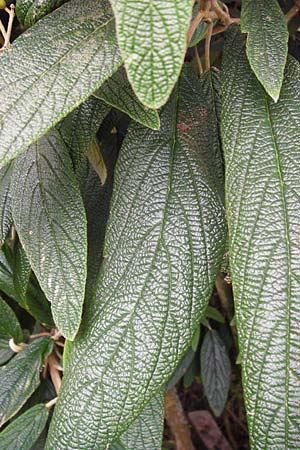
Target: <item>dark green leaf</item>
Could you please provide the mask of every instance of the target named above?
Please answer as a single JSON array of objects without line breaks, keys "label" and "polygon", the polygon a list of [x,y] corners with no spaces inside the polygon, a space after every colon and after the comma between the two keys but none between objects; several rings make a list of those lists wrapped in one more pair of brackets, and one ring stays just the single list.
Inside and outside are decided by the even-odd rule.
[{"label": "dark green leaf", "polygon": [[45,426],[49,415],[49,409],[43,404],[37,404],[16,419],[5,428],[5,430],[0,433],[0,449],[5,450],[31,450],[32,446],[38,438]]},{"label": "dark green leaf", "polygon": [[4,252],[3,249],[0,249],[0,291],[4,292],[6,295],[10,297],[15,299],[16,298],[16,294],[13,279],[13,272]]},{"label": "dark green leaf", "polygon": [[87,256],[86,221],[83,203],[77,184],[68,150],[57,131],[53,130],[30,147],[16,162],[13,173],[12,187],[13,195],[13,216],[18,235],[40,284],[51,304],[52,311],[55,323],[62,334],[72,340],[77,332],[80,323],[85,289]]},{"label": "dark green leaf", "polygon": [[251,67],[258,79],[275,102],[278,100],[283,80],[284,72],[288,50],[288,41],[289,35],[286,21],[277,0],[242,0],[241,23],[241,28],[244,33],[248,33],[247,44],[247,54]]},{"label": "dark green leaf", "polygon": [[215,308],[211,306],[208,306],[205,312],[205,317],[211,319],[212,319],[220,323],[224,324],[225,322],[224,316]]},{"label": "dark green leaf", "polygon": [[8,344],[9,339],[13,338],[14,342],[18,343],[23,341],[23,333],[21,327],[17,318],[14,312],[6,302],[0,297],[0,340],[7,340]]},{"label": "dark green leaf", "polygon": [[43,337],[32,340],[28,346],[14,357],[8,364],[0,368],[0,426],[17,413],[22,406],[35,390],[38,386],[40,382],[40,370],[46,356],[52,351],[53,345],[53,340],[47,337]]},{"label": "dark green leaf", "polygon": [[26,26],[31,26],[40,19],[50,12],[57,6],[63,2],[60,0],[17,0],[16,5],[16,14],[18,19],[20,23]]},{"label": "dark green leaf", "polygon": [[163,424],[164,418],[164,392],[161,392],[150,401],[139,416],[128,429],[122,434],[117,443],[112,444],[111,450],[160,450],[162,443]]},{"label": "dark green leaf", "polygon": [[81,329],[72,346],[59,400],[52,420],[46,448],[60,450],[68,446],[75,450],[101,448],[114,441],[137,417],[145,405],[166,382],[189,347],[195,330],[207,305],[224,251],[225,226],[223,206],[216,185],[216,171],[214,165],[219,148],[211,145],[215,140],[211,138],[212,106],[203,92],[202,81],[193,75],[185,73],[161,116],[161,131],[153,131],[136,124],[129,130],[118,159],[110,219],[107,227],[103,263],[97,289],[86,310]]},{"label": "dark green leaf", "polygon": [[14,258],[13,279],[15,290],[16,296],[18,300],[21,305],[26,305],[27,301],[26,295],[28,288],[30,279],[31,271],[31,267],[25,252],[19,240],[20,239],[16,239],[14,250]]},{"label": "dark green leaf", "polygon": [[0,243],[4,240],[9,230],[12,223],[11,206],[10,182],[13,163],[11,162],[0,168]]},{"label": "dark green leaf", "polygon": [[166,386],[166,390],[172,389],[179,381],[184,375],[192,362],[195,355],[195,352],[190,348],[179,363],[176,369],[169,380]]},{"label": "dark green leaf", "polygon": [[204,338],[201,348],[201,379],[203,384],[204,392],[208,400],[210,406],[216,417],[221,415],[226,403],[230,384],[231,370],[230,361],[225,347],[216,330],[208,330]]},{"label": "dark green leaf", "polygon": [[192,349],[195,353],[197,350],[198,346],[200,337],[201,329],[201,325],[199,325],[196,329],[196,330],[192,339],[191,346]]},{"label": "dark green leaf", "polygon": [[18,154],[45,133],[98,88],[122,63],[116,43],[113,16],[107,0],[71,0],[43,19],[14,41],[12,50],[1,54],[0,77],[0,158],[1,166]]},{"label": "dark green leaf", "polygon": [[300,64],[292,58],[288,59],[284,80],[279,101],[275,104],[266,94],[250,69],[244,50],[244,42],[237,29],[233,29],[229,34],[224,52],[222,131],[227,169],[226,180],[230,245],[230,265],[234,291],[236,319],[243,372],[244,390],[250,437],[256,448],[299,448],[299,409],[300,387],[299,379],[300,267],[299,185],[300,173],[300,155],[299,151],[300,131],[299,105],[300,101]]},{"label": "dark green leaf", "polygon": [[160,120],[157,112],[146,107],[138,100],[127,78],[125,70],[122,66],[111,78],[108,79],[94,95],[108,104],[116,108],[129,115],[133,119],[141,124],[153,129],[159,129],[160,125]]},{"label": "dark green leaf", "polygon": [[118,41],[124,60],[129,80],[135,92],[142,103],[151,108],[158,108],[165,104],[178,78],[183,62],[186,49],[186,37],[192,13],[193,0],[177,0],[170,2],[163,0],[158,0],[154,3],[147,0],[130,1],[126,0],[110,0],[115,13],[118,36]]}]

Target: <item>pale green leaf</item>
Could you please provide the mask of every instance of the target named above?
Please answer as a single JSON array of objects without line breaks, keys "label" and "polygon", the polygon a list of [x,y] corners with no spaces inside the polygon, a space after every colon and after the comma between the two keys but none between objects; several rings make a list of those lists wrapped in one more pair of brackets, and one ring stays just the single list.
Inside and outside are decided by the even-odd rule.
[{"label": "pale green leaf", "polygon": [[74,449],[102,449],[116,440],[138,416],[148,402],[164,385],[191,344],[192,337],[210,297],[224,250],[225,232],[224,210],[216,185],[217,179],[214,163],[220,147],[211,145],[214,141],[210,136],[214,117],[210,100],[204,94],[202,82],[194,75],[185,73],[166,107],[161,112],[161,130],[153,131],[136,124],[128,131],[117,164],[111,212],[105,239],[104,258],[96,292],[86,309],[81,329],[71,349],[60,395],[52,420],[46,448],[60,450],[68,446]]},{"label": "pale green leaf", "polygon": [[161,450],[164,415],[164,394],[162,391],[150,401],[139,416],[127,430],[122,434],[117,443],[114,443],[110,448],[110,450]]},{"label": "pale green leaf", "polygon": [[25,412],[6,427],[5,430],[0,433],[0,450],[30,450],[42,432],[46,424],[50,410],[43,404],[37,404]]},{"label": "pale green leaf", "polygon": [[17,413],[26,401],[33,393],[40,384],[40,370],[47,355],[52,351],[53,345],[53,340],[47,337],[43,337],[32,340],[29,345],[4,366],[0,367],[0,426]]},{"label": "pale green leaf", "polygon": [[258,79],[275,102],[278,100],[282,84],[288,49],[288,41],[289,35],[286,21],[277,0],[243,0],[242,4],[241,19],[241,28],[244,33],[248,33],[247,42],[247,54],[251,67]]},{"label": "pale green leaf", "polygon": [[96,138],[94,138],[90,144],[90,147],[88,152],[87,155],[88,160],[92,168],[97,174],[102,185],[104,185],[106,181],[107,177],[107,170],[103,156],[100,149],[99,144]]},{"label": "pale green leaf", "polygon": [[200,357],[201,361],[201,380],[203,384],[204,392],[208,400],[210,406],[216,417],[221,415],[226,403],[230,386],[231,370],[230,361],[225,346],[216,330],[208,330],[205,336],[202,344]]},{"label": "pale green leaf", "polygon": [[9,230],[12,223],[11,206],[10,182],[13,163],[11,162],[6,165],[0,168],[0,241],[4,241],[5,238]]},{"label": "pale green leaf", "polygon": [[11,51],[4,52],[0,59],[0,160],[2,165],[15,156],[35,141],[81,103],[107,79],[122,64],[116,42],[113,16],[107,0],[71,0],[40,21],[14,41]]},{"label": "pale green leaf", "polygon": [[129,115],[134,120],[152,129],[159,129],[160,123],[158,112],[145,107],[136,96],[127,78],[125,69],[122,67],[110,78],[101,86],[101,88],[94,93],[95,96],[110,105]]},{"label": "pale green leaf", "polygon": [[111,0],[116,19],[118,41],[124,61],[130,83],[137,96],[143,104],[151,108],[158,108],[165,104],[178,78],[184,58],[186,47],[187,33],[192,13],[193,0]]},{"label": "pale green leaf", "polygon": [[17,160],[14,167],[12,183],[13,199],[13,218],[21,242],[41,286],[51,304],[54,321],[62,334],[72,340],[76,334],[80,323],[85,290],[87,255],[86,219],[83,203],[76,180],[68,150],[57,131],[53,130],[27,149]]},{"label": "pale green leaf", "polygon": [[224,52],[222,131],[226,162],[227,177],[226,182],[230,244],[230,266],[234,292],[236,321],[239,335],[239,346],[243,370],[244,395],[248,418],[250,438],[254,449],[281,448],[291,449],[299,447],[300,407],[299,353],[300,349],[300,248],[299,204],[300,156],[299,150],[300,134],[300,70],[299,63],[292,58],[288,59],[284,80],[279,101],[275,104],[257,81],[249,66],[244,50],[244,40],[238,30],[231,30]]}]

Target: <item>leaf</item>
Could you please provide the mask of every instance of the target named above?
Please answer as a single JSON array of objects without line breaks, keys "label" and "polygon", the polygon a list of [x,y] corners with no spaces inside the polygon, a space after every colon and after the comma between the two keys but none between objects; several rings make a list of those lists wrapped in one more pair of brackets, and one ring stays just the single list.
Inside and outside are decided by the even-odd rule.
[{"label": "leaf", "polygon": [[111,109],[108,106],[91,96],[76,109],[69,114],[66,118],[57,125],[57,129],[67,147],[68,147],[76,174],[79,172],[89,150],[91,142],[103,120]]},{"label": "leaf", "polygon": [[13,163],[11,162],[1,168],[0,169],[0,241],[4,241],[5,238],[9,230],[12,223],[11,208],[10,182]]},{"label": "leaf", "polygon": [[41,286],[51,304],[54,321],[64,336],[72,340],[77,332],[80,323],[85,290],[87,257],[86,226],[86,218],[83,204],[68,151],[57,131],[52,130],[20,156],[15,164],[12,183],[13,197],[13,218],[21,242]]},{"label": "leaf", "polygon": [[0,291],[4,292],[6,295],[10,297],[15,299],[16,298],[16,294],[13,279],[13,272],[4,252],[3,249],[0,249]]},{"label": "leaf", "polygon": [[13,279],[16,296],[18,298],[20,305],[26,305],[27,301],[26,295],[28,288],[30,280],[31,271],[31,267],[25,252],[18,238],[17,238],[15,243],[14,250],[14,258]]},{"label": "leaf", "polygon": [[300,382],[299,378],[299,328],[300,314],[299,297],[300,293],[299,212],[299,197],[300,159],[299,150],[300,128],[299,110],[300,94],[300,64],[292,58],[288,59],[281,95],[277,105],[270,100],[252,73],[243,50],[243,40],[237,29],[232,29],[228,37],[224,55],[222,130],[227,169],[226,192],[228,210],[230,265],[234,292],[236,321],[239,337],[239,346],[243,370],[244,396],[247,410],[250,437],[256,448],[298,448]]},{"label": "leaf", "polygon": [[127,114],[133,119],[141,124],[155,130],[160,128],[160,120],[157,112],[146,107],[142,104],[136,96],[127,78],[125,69],[122,66],[117,72],[102,85],[100,89],[95,92],[94,96],[99,99]]},{"label": "leaf", "polygon": [[205,317],[208,318],[213,319],[213,320],[218,322],[224,324],[225,322],[224,316],[215,308],[209,305],[206,309],[205,313]]},{"label": "leaf", "polygon": [[1,54],[0,75],[0,160],[2,165],[14,157],[44,134],[97,89],[120,66],[121,62],[116,42],[113,17],[107,0],[71,0],[43,19],[14,41],[12,51]]},{"label": "leaf", "polygon": [[43,404],[37,404],[25,412],[6,427],[0,434],[0,448],[4,450],[30,450],[42,432],[46,424],[50,410]]},{"label": "leaf", "polygon": [[91,143],[89,151],[87,155],[89,162],[99,177],[100,180],[102,185],[104,185],[106,181],[107,177],[107,169],[98,143],[96,138],[94,138]]},{"label": "leaf", "polygon": [[258,79],[271,97],[277,103],[283,81],[284,69],[286,62],[288,50],[288,41],[289,35],[286,20],[277,0],[243,0],[242,4],[241,19],[241,31],[248,34],[247,41],[247,54],[251,67]]},{"label": "leaf", "polygon": [[0,368],[0,427],[8,420],[17,413],[26,401],[32,394],[38,386],[40,382],[40,370],[46,356],[51,353],[53,346],[53,340],[47,337],[43,337],[32,340],[28,346],[14,357],[8,364]]},{"label": "leaf", "polygon": [[211,163],[219,149],[211,146],[211,105],[203,94],[202,83],[192,72],[184,74],[170,101],[161,114],[161,130],[153,131],[136,124],[128,131],[117,164],[111,212],[105,239],[104,258],[96,292],[86,309],[81,329],[72,346],[59,398],[52,421],[46,448],[59,450],[68,447],[86,450],[105,447],[117,439],[120,434],[131,425],[147,403],[164,385],[189,347],[195,330],[206,307],[222,257],[225,234],[224,211],[215,183],[216,179],[215,168]]},{"label": "leaf", "polygon": [[166,386],[166,390],[169,390],[173,388],[177,384],[187,371],[193,360],[195,355],[195,351],[191,348],[190,348],[183,357],[172,375],[168,381],[167,385]]},{"label": "leaf", "polygon": [[230,384],[231,370],[230,361],[224,344],[215,330],[208,330],[205,336],[202,344],[200,357],[201,361],[201,379],[203,384],[204,392],[208,400],[210,406],[215,416],[218,417],[221,415],[226,404]]},{"label": "leaf", "polygon": [[148,107],[156,109],[165,104],[178,78],[183,62],[186,49],[186,37],[192,13],[193,0],[177,0],[170,2],[163,0],[156,0],[152,1],[146,0],[133,1],[123,0],[111,0],[112,5],[116,19],[118,42],[124,61],[129,81],[141,102]]},{"label": "leaf", "polygon": [[23,333],[21,327],[17,318],[14,312],[6,302],[0,297],[0,340],[7,340],[7,344],[12,337],[15,343],[19,343],[23,341]]},{"label": "leaf", "polygon": [[128,429],[122,434],[117,443],[115,443],[109,448],[112,450],[161,450],[164,416],[164,395],[163,391],[154,397],[146,406],[139,416]]},{"label": "leaf", "polygon": [[19,22],[23,25],[27,26],[27,27],[31,26],[40,19],[49,13],[57,6],[63,2],[60,0],[17,0],[16,5],[16,14]]}]

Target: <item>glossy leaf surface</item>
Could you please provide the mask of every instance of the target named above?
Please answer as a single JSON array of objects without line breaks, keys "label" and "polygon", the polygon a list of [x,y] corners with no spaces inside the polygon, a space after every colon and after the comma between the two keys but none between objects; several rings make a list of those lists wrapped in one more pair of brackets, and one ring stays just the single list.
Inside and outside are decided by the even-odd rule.
[{"label": "glossy leaf surface", "polygon": [[256,79],[248,64],[244,49],[244,40],[237,29],[231,29],[224,52],[222,131],[226,162],[226,190],[230,243],[230,264],[235,300],[236,321],[239,335],[240,354],[243,368],[244,394],[247,411],[250,437],[254,448],[297,448],[299,444],[299,427],[300,387],[299,368],[300,334],[299,330],[300,314],[300,249],[299,203],[300,155],[299,151],[300,131],[299,106],[300,102],[300,65],[293,58],[288,59],[281,95],[277,105],[270,99]]},{"label": "glossy leaf surface", "polygon": [[52,351],[53,345],[53,340],[47,337],[44,337],[35,339],[23,350],[4,366],[0,368],[0,426],[17,413],[26,401],[32,394],[38,386],[40,382],[40,370],[46,356]]},{"label": "glossy leaf surface", "polygon": [[47,409],[44,404],[37,404],[25,412],[6,427],[0,434],[0,449],[11,450],[31,450],[33,445],[41,434],[46,424],[49,413],[48,407]]},{"label": "glossy leaf surface", "polygon": [[2,165],[15,156],[35,141],[81,103],[107,79],[122,64],[116,42],[113,17],[108,1],[104,0],[71,0],[36,24],[14,41],[12,51],[1,54],[0,75],[0,164]]},{"label": "glossy leaf surface", "polygon": [[80,323],[85,290],[87,255],[86,218],[83,204],[68,151],[57,131],[53,130],[29,148],[26,152],[19,157],[15,164],[12,183],[13,195],[13,218],[21,242],[42,288],[51,304],[54,320],[59,330],[69,339],[73,339],[78,329]]},{"label": "glossy leaf surface", "polygon": [[97,90],[94,95],[108,104],[120,110],[136,121],[152,129],[159,129],[160,123],[158,112],[145,107],[136,96],[127,78],[125,69],[122,67]]},{"label": "glossy leaf surface", "polygon": [[118,41],[123,57],[129,80],[136,94],[143,104],[151,108],[158,108],[165,104],[178,78],[183,61],[186,48],[186,37],[192,12],[193,0],[156,0],[152,1],[146,0],[111,0],[116,19]]},{"label": "glossy leaf surface", "polygon": [[288,49],[288,39],[289,35],[286,20],[277,0],[243,0],[242,4],[241,21],[241,28],[243,32],[248,33],[247,44],[247,54],[251,67],[258,79],[264,87],[269,95],[276,101],[278,100],[282,84]]},{"label": "glossy leaf surface", "polygon": [[56,406],[46,448],[59,450],[69,446],[75,449],[103,449],[128,428],[155,393],[159,391],[175,369],[191,342],[193,334],[206,307],[222,257],[225,233],[224,212],[216,184],[218,180],[213,162],[219,154],[219,147],[211,145],[214,140],[210,138],[212,114],[210,101],[203,93],[202,82],[194,75],[185,73],[161,116],[161,131],[153,131],[136,124],[130,129],[124,142],[117,164],[110,218],[107,228],[103,262],[97,290],[85,313],[81,329],[71,348],[60,397]]}]

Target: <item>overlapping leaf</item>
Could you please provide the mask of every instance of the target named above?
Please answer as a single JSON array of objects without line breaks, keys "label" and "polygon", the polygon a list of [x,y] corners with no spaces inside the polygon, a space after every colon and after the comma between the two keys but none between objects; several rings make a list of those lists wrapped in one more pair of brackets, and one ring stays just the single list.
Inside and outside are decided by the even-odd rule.
[{"label": "overlapping leaf", "polygon": [[116,169],[114,192],[109,223],[107,229],[103,263],[97,290],[86,311],[81,329],[71,348],[60,397],[55,409],[46,448],[59,450],[68,447],[75,449],[104,449],[129,427],[149,401],[168,379],[190,344],[195,330],[206,307],[222,256],[225,231],[223,206],[216,185],[218,178],[213,164],[220,149],[211,136],[212,106],[203,92],[202,82],[192,75],[184,74],[170,101],[161,114],[161,131],[153,131],[136,125],[131,128],[123,145]]},{"label": "overlapping leaf", "polygon": [[35,25],[13,42],[13,50],[2,54],[0,61],[0,164],[2,165],[30,145],[81,103],[107,79],[122,64],[116,42],[113,17],[107,0],[71,0]]},{"label": "overlapping leaf", "polygon": [[40,19],[50,12],[57,6],[67,0],[17,0],[16,5],[16,14],[18,19],[20,23],[26,26],[31,26]]},{"label": "overlapping leaf", "polygon": [[286,20],[277,0],[243,0],[242,4],[241,19],[241,28],[243,32],[248,33],[247,44],[247,54],[251,67],[259,80],[266,90],[269,95],[276,101],[278,100],[282,84],[288,49],[288,41],[289,35]]},{"label": "overlapping leaf", "polygon": [[156,0],[152,1],[146,0],[110,0],[116,17],[118,40],[123,57],[129,80],[135,92],[142,103],[151,108],[158,108],[166,102],[179,75],[183,61],[186,48],[186,37],[192,12],[193,0]]},{"label": "overlapping leaf", "polygon": [[84,208],[67,148],[57,131],[53,130],[27,149],[15,163],[12,182],[13,198],[13,218],[19,237],[40,284],[51,304],[54,320],[59,330],[69,339],[73,339],[79,327],[85,290],[87,255],[86,221]]},{"label": "overlapping leaf", "polygon": [[49,413],[49,409],[43,404],[37,404],[20,416],[6,427],[5,430],[0,433],[0,449],[11,450],[31,450],[33,445],[36,441],[43,430],[46,424]]},{"label": "overlapping leaf", "polygon": [[13,163],[11,162],[1,168],[0,169],[0,241],[4,241],[5,238],[8,232],[12,222],[11,209],[10,181]]},{"label": "overlapping leaf", "polygon": [[251,71],[244,50],[244,39],[235,28],[230,33],[224,52],[222,131],[226,160],[226,190],[230,243],[230,263],[236,307],[236,315],[243,372],[245,401],[248,414],[249,431],[253,448],[299,448],[299,428],[300,386],[299,367],[300,335],[299,327],[300,317],[300,222],[299,203],[300,155],[299,151],[300,129],[299,109],[300,99],[300,64],[292,58],[288,59],[281,95],[277,104],[269,98]]},{"label": "overlapping leaf", "polygon": [[5,363],[12,357],[14,353],[11,348],[9,344],[11,337],[14,341],[16,343],[22,342],[23,338],[23,333],[21,327],[17,318],[14,312],[4,300],[0,297],[0,365]]},{"label": "overlapping leaf", "polygon": [[38,386],[40,382],[40,370],[46,356],[52,351],[53,345],[53,340],[47,337],[42,337],[34,340],[22,351],[4,366],[0,368],[0,426],[17,413],[26,401],[32,394]]}]

